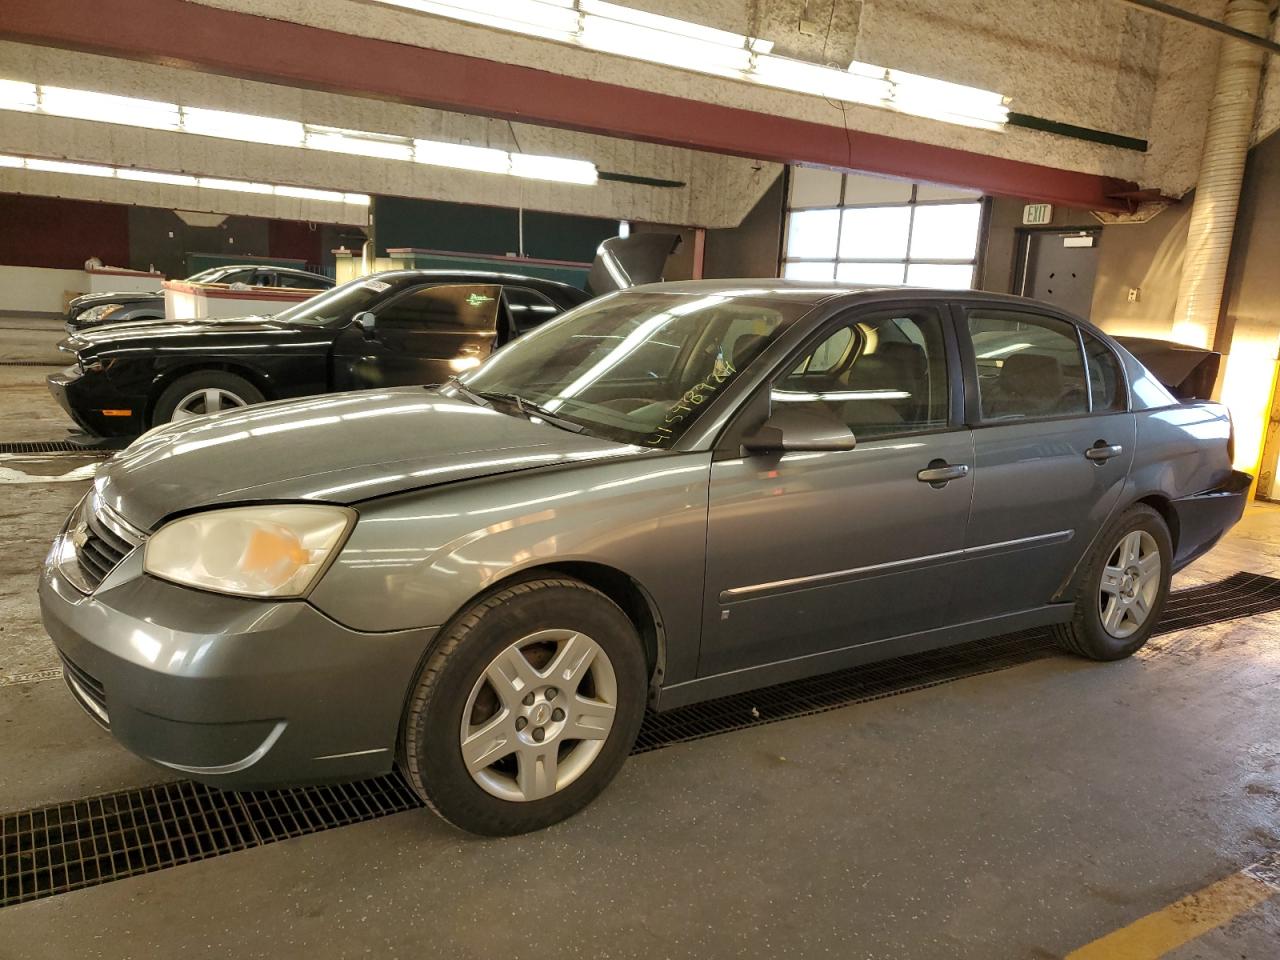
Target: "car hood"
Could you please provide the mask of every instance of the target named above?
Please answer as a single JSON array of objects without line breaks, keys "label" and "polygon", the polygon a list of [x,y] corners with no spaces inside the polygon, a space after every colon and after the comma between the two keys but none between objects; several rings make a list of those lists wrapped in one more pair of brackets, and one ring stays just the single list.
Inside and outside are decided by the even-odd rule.
[{"label": "car hood", "polygon": [[70,299],[68,306],[74,309],[88,308],[94,306],[114,303],[125,304],[148,301],[163,297],[163,291],[121,291],[86,294]]},{"label": "car hood", "polygon": [[646,448],[594,438],[443,395],[433,388],[409,387],[391,390],[350,392],[261,405],[160,427],[144,435],[100,469],[94,486],[104,501],[134,525],[149,530],[171,515],[219,504],[305,500],[345,504],[407,490],[558,464],[651,454]]},{"label": "car hood", "polygon": [[259,337],[263,335],[279,334],[295,329],[266,317],[250,317],[233,319],[208,319],[184,321],[137,321],[118,324],[106,324],[77,332],[64,342],[65,347],[78,352],[87,349],[99,352],[126,347],[145,347],[149,341],[164,339],[167,343],[176,338],[198,338],[215,334],[233,337],[239,335]]}]

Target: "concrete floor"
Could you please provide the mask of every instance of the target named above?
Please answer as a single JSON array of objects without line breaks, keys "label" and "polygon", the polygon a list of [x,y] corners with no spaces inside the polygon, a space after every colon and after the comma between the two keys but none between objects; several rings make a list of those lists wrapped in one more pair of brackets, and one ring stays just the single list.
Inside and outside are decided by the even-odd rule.
[{"label": "concrete floor", "polygon": [[[896,960],[1058,958],[1280,850],[1280,613],[1157,638],[1130,661],[1106,666],[1061,656],[935,688],[657,751],[629,761],[615,785],[585,813],[540,834],[498,842],[460,835],[423,811],[408,813],[0,910],[0,958],[252,957],[825,957]],[[83,458],[0,463],[0,517],[9,531],[0,576],[0,812],[163,780],[166,774],[124,752],[81,713],[59,681],[33,605],[34,572],[57,526],[86,483],[70,477]],[[1211,581],[1241,570],[1280,575],[1280,507],[1256,504],[1226,542],[1179,577],[1175,587]],[[1280,956],[1280,895],[1167,954],[1177,960],[1274,960]],[[40,368],[0,368],[0,439],[50,439],[67,426],[43,395]],[[0,329],[0,357],[43,351],[39,336],[7,345]]]}]

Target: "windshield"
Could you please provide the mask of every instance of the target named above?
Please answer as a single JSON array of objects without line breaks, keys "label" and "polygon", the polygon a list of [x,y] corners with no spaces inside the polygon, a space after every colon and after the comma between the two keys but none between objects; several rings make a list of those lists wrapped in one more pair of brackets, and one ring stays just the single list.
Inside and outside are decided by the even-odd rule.
[{"label": "windshield", "polygon": [[186,282],[199,282],[208,283],[217,282],[218,278],[229,272],[232,268],[222,267],[213,267],[197,273],[188,277]]},{"label": "windshield", "polygon": [[324,325],[347,319],[367,309],[387,291],[391,289],[391,285],[374,277],[366,277],[350,281],[320,294],[276,315],[275,320],[297,324]]},{"label": "windshield", "polygon": [[592,301],[514,341],[464,378],[466,388],[477,395],[512,395],[600,436],[628,443],[667,448],[686,432],[709,402],[785,327],[813,307],[813,297],[794,300],[771,299],[764,289],[697,296],[677,293],[629,292]]}]

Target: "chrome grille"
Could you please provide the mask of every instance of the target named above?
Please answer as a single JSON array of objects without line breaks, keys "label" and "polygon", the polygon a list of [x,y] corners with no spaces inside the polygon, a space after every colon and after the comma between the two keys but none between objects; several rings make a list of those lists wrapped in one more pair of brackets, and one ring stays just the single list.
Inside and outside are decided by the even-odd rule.
[{"label": "chrome grille", "polygon": [[143,542],[145,535],[100,502],[94,493],[90,493],[81,503],[64,535],[69,540],[74,552],[74,569],[68,564],[62,564],[62,570],[82,592],[89,593],[96,589],[106,577],[129,553]]},{"label": "chrome grille", "polygon": [[105,726],[109,726],[109,720],[106,708],[105,690],[101,682],[63,655],[61,656],[64,669],[64,677],[73,694],[93,717]]}]

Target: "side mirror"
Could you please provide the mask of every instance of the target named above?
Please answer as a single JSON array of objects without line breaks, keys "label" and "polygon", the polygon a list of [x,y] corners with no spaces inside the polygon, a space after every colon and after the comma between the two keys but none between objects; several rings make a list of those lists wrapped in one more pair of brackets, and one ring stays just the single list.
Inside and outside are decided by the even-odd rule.
[{"label": "side mirror", "polygon": [[374,314],[369,312],[360,312],[353,319],[353,324],[362,330],[365,340],[372,340],[376,338],[376,318]]},{"label": "side mirror", "polygon": [[821,452],[844,451],[855,449],[855,436],[846,424],[827,413],[809,406],[779,405],[765,423],[756,431],[743,439],[742,448],[749,453],[779,453],[804,451]]}]

